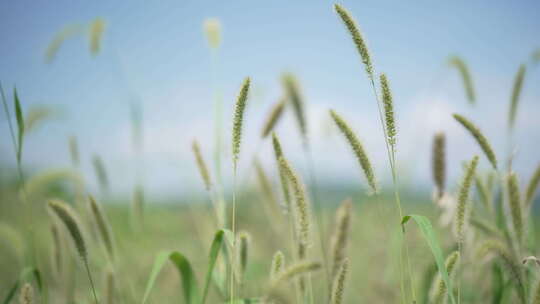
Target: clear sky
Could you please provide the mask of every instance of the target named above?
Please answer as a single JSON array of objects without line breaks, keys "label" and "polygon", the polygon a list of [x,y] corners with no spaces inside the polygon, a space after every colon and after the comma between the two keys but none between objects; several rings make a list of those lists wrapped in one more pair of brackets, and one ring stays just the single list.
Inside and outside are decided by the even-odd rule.
[{"label": "clear sky", "polygon": [[[259,127],[270,105],[282,94],[278,75],[285,71],[294,72],[301,81],[307,106],[316,170],[321,180],[336,182],[345,180],[365,187],[365,183],[344,141],[329,126],[327,110],[333,107],[352,123],[370,154],[383,184],[389,178],[375,102],[360,60],[344,27],[333,10],[333,1],[67,1],[22,0],[0,2],[0,80],[11,96],[12,86],[17,85],[24,108],[41,104],[57,106],[63,115],[27,137],[24,163],[33,170],[69,166],[67,136],[76,135],[80,144],[84,172],[90,184],[95,185],[90,159],[94,153],[101,154],[110,172],[113,189],[120,193],[129,191],[133,185],[136,159],[131,149],[130,102],[141,102],[144,112],[144,179],[151,194],[169,194],[202,189],[191,155],[190,142],[195,137],[200,139],[206,157],[210,162],[213,139],[213,93],[216,88],[222,93],[224,106],[224,140],[228,145],[231,113],[236,93],[244,77],[251,76],[253,85],[246,120],[241,169],[246,167],[258,142]],[[361,26],[372,52],[377,73],[387,72],[393,90],[398,122],[398,153],[405,182],[428,186],[430,179],[429,161],[432,135],[438,130],[447,131],[451,177],[459,176],[461,162],[480,152],[473,141],[450,117],[453,112],[464,113],[480,126],[503,159],[505,153],[507,112],[513,79],[520,63],[529,63],[519,108],[516,137],[516,169],[525,181],[540,161],[540,119],[539,67],[529,64],[531,52],[540,47],[540,1],[488,1],[342,1]],[[89,54],[87,37],[78,37],[64,42],[52,64],[44,63],[45,49],[56,33],[69,24],[87,24],[98,16],[107,22],[101,53],[94,57]],[[468,62],[477,92],[477,107],[468,106],[458,73],[444,63],[450,54],[458,54]],[[294,164],[305,172],[305,165],[293,117],[287,114],[278,131]],[[219,18],[223,28],[223,41],[216,64],[217,77],[213,82],[211,54],[202,29],[203,21],[209,17]],[[0,121],[0,153],[2,163],[12,163],[14,159],[4,114]],[[259,149],[266,168],[273,171],[269,144],[265,143]],[[230,172],[228,146],[224,171]],[[480,167],[487,168],[485,157]]]}]

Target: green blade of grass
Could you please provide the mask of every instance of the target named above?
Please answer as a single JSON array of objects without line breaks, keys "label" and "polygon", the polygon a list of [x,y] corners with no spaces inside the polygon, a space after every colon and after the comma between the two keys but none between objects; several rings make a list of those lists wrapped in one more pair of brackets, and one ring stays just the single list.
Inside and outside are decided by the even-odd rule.
[{"label": "green blade of grass", "polygon": [[452,303],[455,304],[456,302],[452,291],[452,287],[450,279],[447,271],[445,267],[445,260],[442,253],[440,246],[429,219],[424,216],[416,215],[408,215],[403,217],[401,224],[404,225],[412,218],[417,224],[422,234],[431,250],[436,262],[438,270],[443,280],[447,287],[448,293]]},{"label": "green blade of grass", "polygon": [[185,301],[186,303],[191,304],[198,303],[199,296],[196,278],[188,259],[178,251],[166,251],[160,253],[156,258],[146,287],[142,302],[143,304],[147,302],[151,291],[159,274],[167,261],[171,261],[177,269],[182,278],[182,283]]},{"label": "green blade of grass", "polygon": [[32,278],[35,280],[39,292],[42,293],[43,286],[42,281],[41,274],[39,270],[33,267],[27,267],[22,270],[18,278],[9,291],[2,303],[5,304],[9,304],[15,296],[17,291],[23,282],[28,281]]},{"label": "green blade of grass", "polygon": [[23,140],[25,127],[24,129],[24,120],[22,112],[22,110],[16,88],[14,90],[14,101],[15,107],[16,119],[18,130],[17,154],[17,161],[20,163],[22,152]]},{"label": "green blade of grass", "polygon": [[208,268],[205,279],[205,284],[203,292],[202,299],[201,303],[204,304],[206,300],[210,283],[212,276],[213,270],[215,266],[218,256],[222,246],[225,232],[222,228],[221,230],[217,231],[214,237],[211,247],[209,255],[209,263]]}]

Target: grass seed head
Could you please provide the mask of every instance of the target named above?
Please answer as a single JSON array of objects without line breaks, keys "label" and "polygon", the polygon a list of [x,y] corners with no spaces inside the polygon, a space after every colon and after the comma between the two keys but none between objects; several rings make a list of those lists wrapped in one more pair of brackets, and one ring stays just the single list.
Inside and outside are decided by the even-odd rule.
[{"label": "grass seed head", "polygon": [[490,162],[492,164],[493,168],[497,169],[497,162],[495,154],[491,146],[486,138],[482,133],[479,128],[478,128],[470,121],[466,118],[461,115],[457,114],[453,114],[453,117],[470,133],[479,145]]},{"label": "grass seed head", "polygon": [[471,75],[467,66],[464,60],[457,56],[451,56],[448,61],[449,65],[456,68],[459,72],[461,76],[465,90],[468,101],[471,105],[475,104],[476,98],[473,84]]},{"label": "grass seed head", "polygon": [[235,167],[239,158],[243,123],[245,110],[250,86],[250,79],[248,76],[243,82],[236,101],[233,120],[232,141],[232,146],[233,162]]},{"label": "grass seed head", "polygon": [[373,73],[373,67],[369,50],[360,30],[358,26],[348,11],[339,4],[334,5],[335,10],[338,14],[347,28],[351,36],[364,65],[369,78],[372,80],[374,79]]},{"label": "grass seed head", "polygon": [[221,43],[222,38],[221,37],[221,24],[218,18],[209,18],[204,21],[203,27],[204,31],[204,32],[208,41],[209,46],[213,49],[218,49]]},{"label": "grass seed head", "polygon": [[341,304],[343,300],[344,295],[345,283],[347,275],[348,269],[348,261],[346,258],[341,264],[338,272],[334,279],[333,284],[331,297],[330,302],[332,304]]},{"label": "grass seed head", "polygon": [[332,236],[331,243],[331,253],[332,263],[331,274],[331,278],[335,278],[340,268],[347,255],[347,249],[349,241],[352,211],[352,200],[349,198],[344,201],[336,211],[336,226]]},{"label": "grass seed head", "polygon": [[397,134],[395,118],[394,110],[393,99],[388,80],[385,74],[380,74],[380,82],[382,95],[382,99],[384,107],[385,117],[386,131],[388,139],[388,142],[392,150],[395,151],[397,138]]},{"label": "grass seed head", "polygon": [[523,240],[524,234],[523,212],[522,212],[520,191],[519,186],[519,182],[516,174],[512,172],[507,176],[507,183],[508,199],[511,216],[514,229],[519,244],[521,245]]},{"label": "grass seed head", "polygon": [[282,81],[286,95],[287,99],[290,103],[293,108],[294,113],[302,136],[305,142],[307,139],[307,123],[305,109],[304,100],[303,100],[298,80],[293,74],[287,73],[282,76]]},{"label": "grass seed head", "polygon": [[525,75],[526,71],[526,67],[525,64],[521,64],[517,73],[514,80],[513,90],[512,90],[510,107],[508,114],[508,125],[511,130],[514,127],[517,114],[517,110],[519,101],[521,94],[522,89]]},{"label": "grass seed head", "polygon": [[[445,283],[442,279],[439,273],[436,276],[432,286],[431,301],[430,303],[437,304],[441,304],[445,303],[446,296],[448,291]],[[453,275],[456,271],[456,269],[459,264],[459,260],[460,256],[459,251],[453,251],[447,258],[445,262],[445,267],[449,276],[449,279],[452,280],[453,279]]]},{"label": "grass seed head", "polygon": [[285,258],[282,252],[281,251],[277,251],[274,255],[272,261],[271,267],[270,278],[272,280],[279,276],[280,274],[283,270],[285,266]]},{"label": "grass seed head", "polygon": [[281,100],[279,101],[273,105],[266,119],[261,132],[261,138],[266,138],[272,131],[281,117],[282,117],[283,112],[284,112],[285,100]]},{"label": "grass seed head", "polygon": [[280,160],[280,165],[292,187],[294,196],[295,208],[295,212],[294,212],[297,231],[297,235],[299,243],[304,246],[308,246],[310,242],[310,228],[311,224],[309,207],[305,190],[303,185],[298,176],[294,171],[285,158],[281,157]]},{"label": "grass seed head", "polygon": [[20,291],[19,302],[21,304],[30,304],[34,303],[34,293],[32,285],[28,283],[25,283],[21,289]]},{"label": "grass seed head", "polygon": [[88,199],[89,203],[90,210],[102,241],[111,259],[114,259],[114,244],[111,231],[110,230],[110,226],[106,217],[102,209],[98,204],[94,198],[91,194]]},{"label": "grass seed head", "polygon": [[336,124],[342,133],[345,137],[352,149],[363,171],[368,183],[370,188],[373,193],[378,193],[377,185],[374,173],[372,168],[371,163],[360,141],[356,135],[352,130],[344,119],[338,114],[334,110],[330,110],[330,114]]},{"label": "grass seed head", "polygon": [[198,141],[194,139],[192,143],[192,149],[195,156],[197,166],[200,174],[204,182],[206,190],[208,191],[212,188],[212,184],[208,168],[204,159],[202,155]]},{"label": "grass seed head", "polygon": [[65,203],[56,199],[52,199],[54,200],[49,200],[48,204],[49,208],[53,211],[64,224],[73,240],[76,248],[79,254],[84,261],[88,260],[87,259],[87,250],[85,242],[83,236],[78,219],[74,211]]},{"label": "grass seed head", "polygon": [[436,196],[439,200],[443,195],[445,190],[446,174],[446,138],[444,133],[440,132],[435,135],[433,142],[432,151],[432,173],[436,188],[437,191]]},{"label": "grass seed head", "polygon": [[466,227],[467,207],[468,203],[470,199],[470,190],[472,185],[476,170],[477,165],[479,160],[479,156],[474,156],[472,160],[466,165],[464,175],[462,179],[460,187],[458,191],[457,205],[454,225],[456,236],[459,242],[463,242]]}]

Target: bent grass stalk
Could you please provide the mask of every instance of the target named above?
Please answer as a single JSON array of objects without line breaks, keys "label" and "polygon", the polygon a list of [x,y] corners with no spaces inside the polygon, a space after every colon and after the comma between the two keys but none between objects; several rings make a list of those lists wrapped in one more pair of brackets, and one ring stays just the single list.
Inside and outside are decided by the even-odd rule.
[{"label": "bent grass stalk", "polygon": [[112,235],[108,221],[103,211],[91,194],[88,199],[91,212],[94,218],[95,224],[98,229],[101,239],[106,249],[110,259],[114,261],[114,244]]},{"label": "bent grass stalk", "polygon": [[526,71],[526,67],[525,64],[521,64],[515,77],[511,96],[511,100],[509,109],[508,114],[508,126],[510,130],[513,130],[517,114],[517,110],[519,101],[521,94],[524,79]]},{"label": "bent grass stalk", "polygon": [[497,160],[495,154],[488,141],[479,128],[475,126],[472,122],[463,116],[458,114],[453,114],[454,119],[460,123],[473,137],[479,145],[482,150],[487,158],[490,162],[494,169],[497,169]]},{"label": "bent grass stalk", "polygon": [[48,207],[52,210],[65,226],[71,236],[78,253],[84,264],[91,286],[94,298],[96,303],[99,303],[90,271],[88,263],[88,253],[87,249],[82,233],[80,226],[79,221],[74,211],[65,203],[59,200],[48,200]]},{"label": "bent grass stalk", "polygon": [[282,99],[273,105],[263,125],[261,133],[261,138],[264,139],[270,135],[270,134],[282,116],[285,106],[285,101],[286,100]]},{"label": "bent grass stalk", "polygon": [[452,56],[448,59],[448,63],[451,67],[455,67],[459,72],[462,79],[463,84],[467,98],[469,104],[474,105],[476,101],[476,98],[473,84],[471,75],[467,66],[464,60],[458,56]]}]

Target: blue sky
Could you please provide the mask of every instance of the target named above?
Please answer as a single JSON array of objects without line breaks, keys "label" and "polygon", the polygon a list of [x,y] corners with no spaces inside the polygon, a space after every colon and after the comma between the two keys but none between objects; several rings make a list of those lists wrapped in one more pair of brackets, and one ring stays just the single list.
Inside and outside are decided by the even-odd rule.
[{"label": "blue sky", "polygon": [[[330,1],[53,1],[3,1],[0,5],[0,81],[10,91],[16,83],[24,107],[41,104],[53,105],[62,110],[63,116],[27,137],[25,159],[29,168],[68,167],[67,136],[78,136],[84,162],[83,170],[91,186],[95,184],[89,160],[94,152],[102,155],[110,172],[113,189],[125,194],[132,186],[135,160],[130,144],[129,103],[140,102],[144,110],[144,179],[151,193],[178,193],[202,188],[194,167],[190,147],[191,138],[199,138],[209,160],[213,137],[213,91],[216,87],[223,95],[225,126],[228,130],[235,95],[244,76],[252,76],[253,86],[247,115],[242,167],[246,167],[257,144],[260,125],[269,106],[281,96],[279,76],[283,71],[292,71],[300,78],[307,104],[317,172],[331,181],[351,180],[364,187],[364,182],[344,142],[328,125],[327,108],[334,108],[350,120],[369,152],[382,182],[387,181],[388,174],[374,99],[359,59],[347,33],[334,12]],[[393,90],[398,121],[401,168],[408,180],[425,185],[430,182],[429,157],[431,137],[436,130],[443,130],[448,133],[451,175],[458,176],[460,162],[479,152],[473,142],[449,116],[456,111],[471,117],[484,131],[504,157],[506,116],[513,78],[520,63],[527,62],[532,52],[540,46],[540,3],[536,1],[392,1],[342,1],[361,26],[373,55],[377,72],[387,72]],[[526,180],[538,163],[539,133],[540,96],[538,68],[529,65],[519,111],[515,145],[517,149],[516,169]],[[94,58],[89,54],[87,37],[76,37],[62,45],[53,63],[45,64],[44,51],[55,34],[68,24],[87,24],[97,17],[107,21],[101,53]],[[478,105],[474,108],[467,106],[460,77],[444,63],[449,54],[459,54],[468,62],[477,91]],[[219,18],[223,27],[223,41],[217,60],[217,80],[213,81],[211,54],[202,30],[203,21],[209,17]],[[278,129],[293,161],[303,170],[305,164],[292,117],[288,114]],[[6,119],[3,115],[0,124],[2,162],[13,162]],[[267,169],[273,169],[267,142],[260,150]],[[224,172],[231,172],[227,161]],[[225,130],[225,142],[230,140]]]}]

